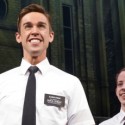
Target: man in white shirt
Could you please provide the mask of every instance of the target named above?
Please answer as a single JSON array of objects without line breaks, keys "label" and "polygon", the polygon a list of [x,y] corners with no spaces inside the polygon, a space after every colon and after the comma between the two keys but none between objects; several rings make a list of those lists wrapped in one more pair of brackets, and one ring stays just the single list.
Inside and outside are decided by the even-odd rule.
[{"label": "man in white shirt", "polygon": [[118,98],[119,102],[120,100],[121,106],[120,112],[111,118],[107,120],[106,120],[99,124],[100,125],[124,125],[125,121],[125,68],[122,68],[116,76],[116,94]]},{"label": "man in white shirt", "polygon": [[[53,42],[54,37],[54,33],[51,26],[50,16],[49,15],[42,6],[36,4],[32,4],[22,9],[19,15],[17,23],[18,28],[18,32],[16,34],[16,38],[17,42],[22,44],[23,50],[23,56],[22,61],[20,66],[3,73],[0,76],[0,125],[22,125],[22,121],[23,107],[24,101],[27,82],[29,74],[28,70],[30,66],[37,66],[39,70],[35,73],[36,81],[36,121],[35,125],[95,125],[95,123],[88,104],[84,90],[78,78],[63,71],[51,65],[50,64],[46,56],[48,45]],[[29,125],[31,124],[26,124]]]}]

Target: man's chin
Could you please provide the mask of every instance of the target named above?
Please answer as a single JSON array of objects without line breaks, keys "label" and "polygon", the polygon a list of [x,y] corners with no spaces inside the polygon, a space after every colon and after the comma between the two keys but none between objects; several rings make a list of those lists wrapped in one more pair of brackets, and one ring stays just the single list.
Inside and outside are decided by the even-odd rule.
[{"label": "man's chin", "polygon": [[125,100],[121,100],[121,102],[120,100],[121,104],[125,106]]},{"label": "man's chin", "polygon": [[38,51],[33,51],[33,53],[32,51],[30,55],[35,58],[41,55],[40,54]]}]

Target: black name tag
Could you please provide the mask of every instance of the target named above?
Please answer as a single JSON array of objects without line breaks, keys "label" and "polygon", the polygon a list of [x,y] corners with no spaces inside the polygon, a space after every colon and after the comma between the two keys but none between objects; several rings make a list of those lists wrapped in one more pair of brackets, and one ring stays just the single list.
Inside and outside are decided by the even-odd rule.
[{"label": "black name tag", "polygon": [[61,96],[54,95],[46,94],[45,95],[44,100],[44,104],[48,105],[49,106],[55,106],[60,108],[65,106],[65,97]]}]

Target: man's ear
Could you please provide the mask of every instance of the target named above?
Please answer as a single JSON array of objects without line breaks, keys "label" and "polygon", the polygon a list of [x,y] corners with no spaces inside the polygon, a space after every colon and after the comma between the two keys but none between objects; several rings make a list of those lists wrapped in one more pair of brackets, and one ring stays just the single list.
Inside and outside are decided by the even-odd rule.
[{"label": "man's ear", "polygon": [[15,33],[16,41],[19,43],[21,43],[21,37],[19,32],[17,32]]},{"label": "man's ear", "polygon": [[50,34],[50,38],[49,42],[52,43],[54,39],[54,33],[53,30]]}]

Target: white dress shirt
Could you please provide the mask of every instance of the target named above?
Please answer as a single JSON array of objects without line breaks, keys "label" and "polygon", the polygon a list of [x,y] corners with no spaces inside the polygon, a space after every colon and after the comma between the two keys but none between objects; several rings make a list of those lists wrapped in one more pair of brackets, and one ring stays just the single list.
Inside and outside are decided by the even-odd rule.
[{"label": "white dress shirt", "polygon": [[106,120],[99,124],[100,125],[123,125],[125,121],[125,113],[121,108],[120,112],[111,118],[110,118],[107,120]]},{"label": "white dress shirt", "polygon": [[[95,125],[94,120],[93,118],[89,107],[87,101],[83,88],[78,78],[63,71],[49,64],[47,57],[44,61],[40,62],[37,66],[40,70],[35,74],[36,78],[36,125]],[[18,67],[5,72],[1,74],[0,75],[0,125],[21,125],[22,117],[23,106],[25,94],[25,91],[29,74],[28,69],[31,65],[26,60],[22,59],[21,65]]]}]

